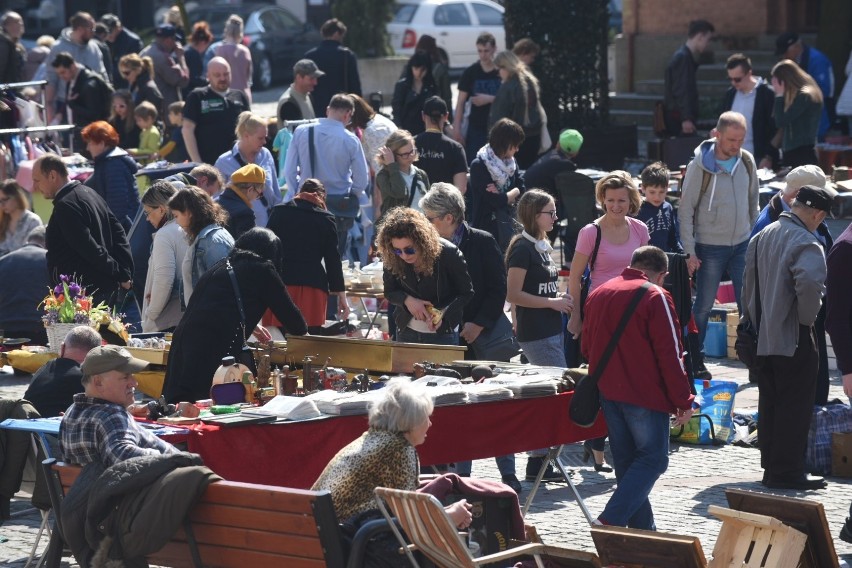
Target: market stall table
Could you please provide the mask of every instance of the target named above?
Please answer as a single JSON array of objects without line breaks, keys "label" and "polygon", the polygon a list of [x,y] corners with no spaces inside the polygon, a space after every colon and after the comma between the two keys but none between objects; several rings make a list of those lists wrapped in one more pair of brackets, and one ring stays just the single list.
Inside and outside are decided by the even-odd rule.
[{"label": "market stall table", "polygon": [[[367,417],[362,415],[270,424],[228,427],[201,425],[192,428],[188,440],[189,451],[200,454],[208,467],[228,480],[301,488],[310,488],[334,454],[367,430]],[[417,448],[422,466],[485,458],[580,441],[605,435],[606,427],[601,416],[592,428],[581,428],[572,423],[567,415],[572,392],[552,396],[450,406],[435,407],[431,420],[432,424],[425,443]]]}]

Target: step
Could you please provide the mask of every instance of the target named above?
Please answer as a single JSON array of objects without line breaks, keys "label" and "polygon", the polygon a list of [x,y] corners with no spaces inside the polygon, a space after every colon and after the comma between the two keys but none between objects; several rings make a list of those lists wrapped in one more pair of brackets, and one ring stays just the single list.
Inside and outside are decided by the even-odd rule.
[{"label": "step", "polygon": [[653,110],[655,102],[660,100],[660,96],[635,93],[611,93],[609,94],[610,106],[611,109],[624,110]]},{"label": "step", "polygon": [[638,126],[645,126],[651,128],[653,125],[653,118],[654,114],[653,110],[620,110],[611,108],[609,112],[610,122],[617,125],[630,125],[635,124]]},{"label": "step", "polygon": [[[705,97],[720,97],[726,92],[730,85],[729,81],[722,79],[716,80],[698,80],[697,85],[700,96]],[[650,79],[636,82],[635,91],[637,94],[648,95],[655,95],[662,99],[664,95],[665,84],[663,79]]]}]

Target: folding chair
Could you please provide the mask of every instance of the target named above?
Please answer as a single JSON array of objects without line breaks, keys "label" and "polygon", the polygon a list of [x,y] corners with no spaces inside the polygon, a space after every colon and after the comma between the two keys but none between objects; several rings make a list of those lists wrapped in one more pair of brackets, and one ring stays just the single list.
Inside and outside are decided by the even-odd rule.
[{"label": "folding chair", "polygon": [[[389,523],[394,534],[414,567],[419,568],[419,564],[413,554],[412,550],[418,550],[439,566],[446,568],[473,568],[518,557],[532,556],[539,568],[544,568],[542,557],[562,558],[561,565],[576,568],[601,568],[601,563],[595,554],[549,546],[539,543],[530,543],[499,552],[476,558],[471,555],[467,545],[447,515],[438,499],[429,494],[378,487],[375,491],[378,507]],[[396,526],[388,507],[393,512],[400,525],[413,544],[409,546]]]}]

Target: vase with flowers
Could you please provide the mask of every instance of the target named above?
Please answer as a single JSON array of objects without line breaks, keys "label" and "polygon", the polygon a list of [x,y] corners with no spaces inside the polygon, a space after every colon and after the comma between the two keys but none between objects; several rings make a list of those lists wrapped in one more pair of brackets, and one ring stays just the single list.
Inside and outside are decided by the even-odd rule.
[{"label": "vase with flowers", "polygon": [[85,288],[75,281],[75,276],[61,275],[59,283],[51,289],[39,306],[44,308],[45,313],[42,318],[44,322],[48,337],[50,351],[58,353],[61,344],[66,334],[74,327],[81,325],[88,325],[98,330],[104,325],[112,332],[122,338],[125,342],[129,339],[129,335],[119,316],[113,313],[104,302],[94,305],[91,297],[87,293]]}]

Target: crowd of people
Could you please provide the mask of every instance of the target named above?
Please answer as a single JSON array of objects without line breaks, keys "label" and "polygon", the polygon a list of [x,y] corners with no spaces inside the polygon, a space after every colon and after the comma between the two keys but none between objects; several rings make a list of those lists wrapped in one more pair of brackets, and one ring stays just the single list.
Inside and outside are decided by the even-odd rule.
[{"label": "crowd of people", "polygon": [[[392,121],[363,100],[355,55],[342,45],[347,27],[335,18],[322,25],[322,43],[298,61],[272,121],[251,112],[251,61],[239,16],[228,18],[223,41],[214,43],[207,23],[197,21],[185,36],[179,20],[161,24],[147,47],[112,14],[101,17],[106,41],[93,39],[96,21],[79,11],[44,58],[49,116],[72,120],[95,168],[86,182],[72,180],[61,157],[47,153],[33,163],[33,189],[54,203],[46,231],[28,206],[25,190],[10,180],[0,186],[0,281],[27,273],[33,288],[51,287],[61,274],[77,274],[96,301],[124,307],[128,322],[147,332],[174,332],[163,391],[167,403],[207,399],[215,368],[224,356],[243,357],[249,336],[268,342],[270,325],[295,336],[349,313],[341,266],[344,260],[369,261],[371,247],[382,261],[391,332],[399,342],[468,346],[471,359],[507,360],[521,352],[530,364],[565,368],[586,360],[597,371],[618,488],[597,523],[655,529],[649,494],[667,465],[669,417],[683,425],[700,406],[687,377],[710,377],[703,360],[703,343],[719,283],[729,274],[742,316],[761,328],[754,376],[761,390],[759,424],[764,483],[769,488],[822,488],[825,480],[806,474],[803,454],[812,403],[826,403],[825,329],[832,335],[836,354],[851,346],[849,301],[833,299],[841,288],[848,229],[834,247],[824,224],[834,196],[814,152],[830,96],[823,92],[816,51],[788,33],[778,38],[780,62],[772,68],[771,86],[753,74],[749,57],[737,53],[726,62],[732,86],[709,139],[700,144],[684,175],[678,211],[665,200],[671,176],[663,163],[650,164],[641,174],[641,190],[627,171],[608,172],[594,186],[595,201],[603,214],[563,243],[576,239],[567,289],[560,289],[553,249],[556,222],[568,212],[560,194],[560,175],[574,172],[584,137],[568,128],[551,144],[537,79],[528,66],[540,50],[529,39],[497,54],[495,36],[485,31],[475,38],[479,59],[462,73],[455,108],[449,94],[446,62],[426,35],[393,89]],[[37,374],[30,389],[38,410],[53,416],[73,400],[60,434],[66,460],[111,464],[128,456],[169,451],[125,417],[141,364],[120,348],[96,347],[98,338],[78,328],[67,337],[59,358]],[[418,464],[414,448],[425,439],[432,407],[395,382],[370,413],[370,430],[336,457],[315,485],[331,492],[340,520],[370,512],[375,484],[414,489]],[[698,119],[696,60],[716,31],[708,21],[696,21],[666,71],[666,126],[673,135],[695,133]],[[679,321],[672,296],[662,288],[671,261],[665,253],[685,253],[687,270],[695,279],[694,321]],[[0,297],[5,334],[41,338],[37,303]],[[139,197],[134,156],[196,161],[194,169],[155,182]],[[786,188],[761,212],[758,207],[759,167],[789,165]],[[547,448],[530,451],[525,478],[561,479],[544,458]],[[604,461],[605,438],[586,441],[585,452],[597,471],[613,471]],[[512,455],[496,457],[503,481],[517,492],[522,491]],[[447,510],[460,528],[470,524],[469,508],[462,503]],[[0,68],[0,77],[21,78],[27,55],[16,46],[21,59],[16,69]],[[838,354],[847,394],[852,394],[852,366]],[[8,12],[0,22],[13,40],[17,15]],[[277,162],[267,146],[270,128],[276,126]],[[384,477],[372,472],[389,459],[397,466]],[[684,364],[684,337],[690,337],[691,369]],[[617,328],[626,338],[608,351],[609,340]],[[470,462],[460,462],[456,471],[469,476]]]}]

